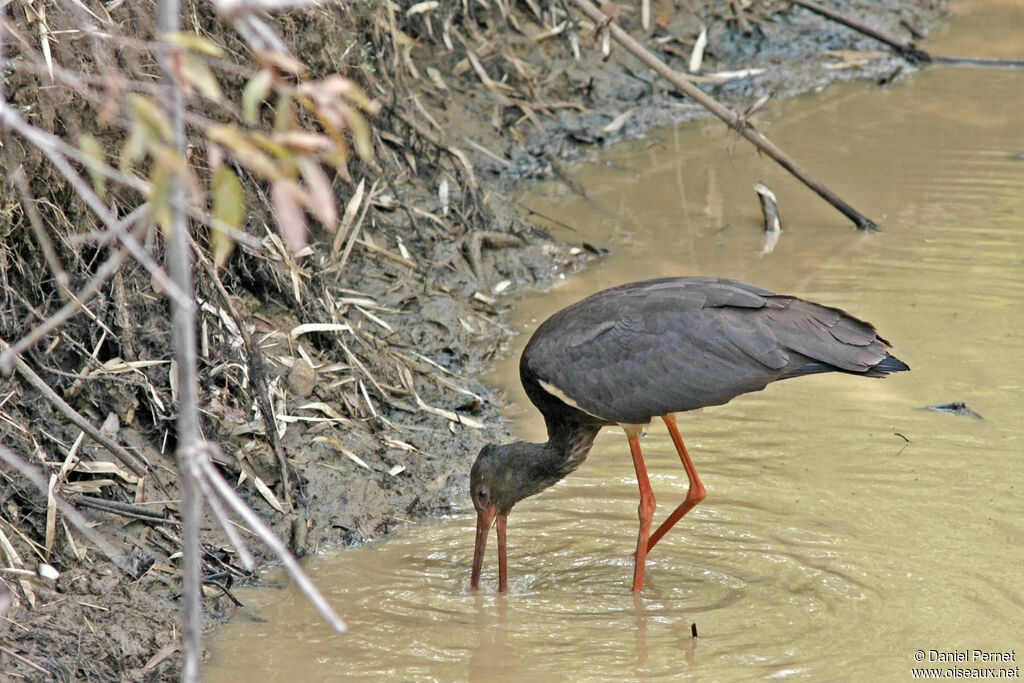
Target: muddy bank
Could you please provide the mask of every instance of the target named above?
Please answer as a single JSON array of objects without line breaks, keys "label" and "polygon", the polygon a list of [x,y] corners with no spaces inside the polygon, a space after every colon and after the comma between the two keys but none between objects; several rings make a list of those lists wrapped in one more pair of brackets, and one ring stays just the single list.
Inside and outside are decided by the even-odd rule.
[{"label": "muddy bank", "polygon": [[[373,123],[377,162],[352,166],[353,183],[335,183],[343,203],[352,200],[359,180],[366,180],[358,227],[341,268],[331,233],[313,232],[310,252],[296,259],[276,248],[259,213],[247,228],[263,241],[258,248],[240,248],[221,275],[232,305],[259,340],[267,389],[285,466],[268,438],[251,378],[257,367],[241,350],[216,286],[199,275],[203,313],[205,433],[221,447],[223,472],[298,554],[379,537],[407,519],[446,512],[463,500],[467,470],[483,441],[502,437],[494,392],[475,379],[508,337],[500,319],[510,292],[543,284],[591,259],[582,235],[557,235],[577,243],[558,242],[505,201],[501,193],[517,180],[563,174],[562,163],[586,157],[588,148],[641,134],[652,126],[702,115],[696,106],[673,93],[618,47],[605,62],[587,26],[571,23],[545,38],[568,18],[561,9],[500,5],[447,6],[427,11],[388,14],[361,4],[292,15],[280,21],[295,52],[317,73],[341,71],[358,80],[384,107]],[[61,341],[26,354],[28,364],[83,414],[151,464],[147,482],[73,466],[64,489],[107,536],[137,558],[137,575],[129,577],[61,528],[46,559],[61,572],[56,582],[33,581],[33,606],[13,575],[0,575],[18,601],[0,625],[0,672],[30,678],[151,680],[177,676],[178,517],[172,434],[174,414],[165,305],[141,269],[127,269],[100,298],[94,314],[118,335],[114,345],[92,319],[66,325]],[[737,16],[727,3],[707,2],[656,9],[652,30],[640,29],[638,13],[624,7],[622,24],[682,71],[703,24],[709,26],[705,73],[763,67],[761,75],[706,85],[710,92],[739,109],[771,91],[780,97],[810,91],[836,79],[887,78],[912,67],[885,53],[854,55],[844,50],[877,51],[880,46],[804,11],[764,2]],[[79,434],[25,379],[3,379],[3,445],[60,469]],[[4,530],[27,567],[35,567],[46,532],[47,500],[15,473],[6,471],[0,498]],[[229,593],[233,582],[246,578],[222,532],[211,519],[205,527],[210,623],[236,612]],[[47,301],[30,267],[5,269],[2,338],[11,342],[30,321],[29,309]],[[884,3],[875,8],[877,27],[903,36],[902,20],[925,32],[940,18],[942,2]],[[86,438],[75,450],[81,461],[110,462],[109,454]],[[14,80],[10,100],[31,103],[38,82]],[[295,332],[309,322],[345,325],[345,330]],[[199,28],[215,33],[217,19],[198,13]],[[14,220],[4,228],[15,239],[29,228]],[[22,264],[25,257],[5,252],[8,264]],[[69,223],[77,218],[66,195]]]}]

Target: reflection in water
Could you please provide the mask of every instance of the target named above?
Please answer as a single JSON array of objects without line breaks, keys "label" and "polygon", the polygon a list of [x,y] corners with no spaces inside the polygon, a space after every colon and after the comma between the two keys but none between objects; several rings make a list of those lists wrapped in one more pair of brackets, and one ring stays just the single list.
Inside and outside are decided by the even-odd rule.
[{"label": "reflection in water", "polygon": [[[1024,101],[1019,72],[934,67],[883,90],[862,83],[830,88],[819,96],[774,104],[759,122],[771,137],[887,231],[881,236],[861,236],[813,195],[743,147],[726,154],[729,136],[713,123],[674,128],[601,154],[600,163],[574,169],[590,201],[542,185],[523,203],[582,229],[589,241],[612,248],[612,256],[540,297],[523,297],[514,326],[527,333],[552,311],[603,287],[644,276],[720,274],[846,308],[883,328],[913,371],[882,382],[848,377],[805,377],[678,420],[709,495],[652,551],[642,596],[629,593],[636,521],[636,483],[621,431],[601,433],[586,464],[564,482],[516,507],[509,532],[510,592],[498,596],[495,566],[485,570],[480,592],[468,589],[474,522],[467,499],[465,516],[407,526],[386,542],[312,559],[308,567],[351,627],[349,634],[331,635],[293,589],[241,591],[242,601],[266,623],[236,620],[213,635],[206,680],[530,680],[688,679],[739,680],[798,675],[832,680],[907,679],[916,649],[1024,649],[1024,492],[1021,346],[1024,339],[1024,163],[1011,158],[1024,150],[1019,120]],[[1018,56],[1023,12],[1008,1],[983,6],[1001,13],[968,43],[962,34],[924,46],[937,54]],[[687,480],[663,427],[653,424],[644,445],[652,484],[664,510],[685,497]],[[522,438],[542,439],[543,426],[517,384],[514,355],[496,370]],[[785,229],[773,251],[762,255],[761,217],[751,186],[763,178],[778,196]],[[962,400],[984,420],[927,411],[924,407]],[[983,13],[968,2],[963,22],[978,22]],[[1012,50],[992,35],[1012,35]]]}]

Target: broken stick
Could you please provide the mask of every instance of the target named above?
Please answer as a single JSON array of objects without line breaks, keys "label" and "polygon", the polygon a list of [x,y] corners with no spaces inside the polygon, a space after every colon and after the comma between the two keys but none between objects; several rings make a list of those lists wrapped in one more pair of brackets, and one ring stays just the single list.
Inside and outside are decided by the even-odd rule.
[{"label": "broken stick", "polygon": [[606,27],[617,42],[638,59],[672,84],[676,89],[695,100],[774,160],[853,222],[859,230],[881,231],[875,223],[860,213],[812,176],[766,137],[754,128],[752,124],[742,116],[733,112],[705,93],[657,58],[599,10],[588,0],[575,0],[577,5],[597,26]]},{"label": "broken stick", "polygon": [[800,6],[825,18],[843,25],[887,45],[907,60],[915,64],[919,64],[932,61],[932,56],[928,53],[917,48],[911,43],[903,43],[872,28],[862,23],[855,21],[827,8],[807,0],[790,0],[794,4]]},{"label": "broken stick", "polygon": [[[912,42],[903,42],[857,21],[809,0],[791,0],[792,4],[802,7],[825,18],[845,26],[889,46],[899,55],[913,64],[936,63],[971,66],[994,67],[1024,67],[1024,60],[1013,59],[970,58],[933,55],[919,48]],[[915,33],[908,25],[908,29]]]}]

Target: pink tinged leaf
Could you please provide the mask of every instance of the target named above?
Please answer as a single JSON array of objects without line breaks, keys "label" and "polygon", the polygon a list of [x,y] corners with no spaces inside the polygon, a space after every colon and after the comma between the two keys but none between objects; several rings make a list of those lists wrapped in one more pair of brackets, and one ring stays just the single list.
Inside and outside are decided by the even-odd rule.
[{"label": "pink tinged leaf", "polygon": [[307,69],[302,62],[290,54],[274,50],[254,50],[254,56],[257,62],[292,74],[299,75],[306,73]]},{"label": "pink tinged leaf", "polygon": [[281,180],[272,184],[270,191],[275,218],[278,224],[280,233],[285,242],[294,254],[306,246],[307,223],[304,214],[296,197],[299,191],[293,181]]},{"label": "pink tinged leaf", "polygon": [[333,232],[337,230],[337,210],[330,179],[318,162],[308,157],[298,157],[298,166],[309,192],[303,194],[304,199],[303,203],[311,215],[317,219],[328,231]]}]

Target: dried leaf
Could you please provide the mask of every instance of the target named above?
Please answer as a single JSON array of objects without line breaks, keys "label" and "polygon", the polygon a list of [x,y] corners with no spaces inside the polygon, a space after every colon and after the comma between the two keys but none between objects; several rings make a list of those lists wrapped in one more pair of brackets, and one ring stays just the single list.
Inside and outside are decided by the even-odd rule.
[{"label": "dried leaf", "polygon": [[359,208],[362,203],[365,186],[365,177],[360,181],[353,195],[347,204],[343,215],[341,227],[335,238],[332,248],[332,259],[336,259],[339,253],[343,242],[347,236],[357,215]]},{"label": "dried leaf", "polygon": [[[11,543],[1,527],[0,530],[0,550],[6,558],[7,562],[7,566],[17,569],[24,569],[25,567],[17,551]],[[36,597],[31,582],[26,579],[17,579],[30,606],[34,608],[36,604]]]},{"label": "dried leaf", "polygon": [[348,107],[343,107],[355,144],[357,154],[365,161],[372,161],[374,156],[370,128],[368,123],[364,117],[358,112]]},{"label": "dried leaf", "polygon": [[165,236],[170,235],[172,225],[170,207],[170,200],[171,180],[172,176],[164,164],[155,164],[150,173],[150,189],[148,200],[151,206],[151,212],[154,219],[164,232]]},{"label": "dried leaf", "polygon": [[405,14],[407,18],[411,17],[417,14],[432,11],[440,6],[439,0],[425,0],[425,1],[417,3],[409,7]]},{"label": "dried leaf", "polygon": [[330,418],[338,420],[347,420],[339,412],[330,405],[324,402],[313,402],[298,407],[298,409],[305,410],[317,410],[329,416]]},{"label": "dried leaf", "polygon": [[433,67],[427,67],[426,72],[434,85],[442,90],[449,90],[443,78],[438,70]]},{"label": "dried leaf", "polygon": [[83,480],[65,484],[63,488],[68,492],[84,494],[97,494],[102,493],[105,487],[117,486],[117,482],[111,479],[97,479],[93,480]]},{"label": "dried leaf", "polygon": [[165,142],[171,140],[173,136],[173,129],[163,110],[158,104],[146,97],[138,94],[129,95],[129,102],[135,119],[145,125],[150,136],[160,142]]},{"label": "dried leaf", "polygon": [[85,474],[111,474],[120,478],[129,484],[135,484],[139,481],[139,477],[123,468],[115,463],[107,461],[79,461],[72,469],[72,471]]},{"label": "dried leaf", "polygon": [[230,167],[222,166],[214,174],[212,182],[214,217],[234,228],[240,228],[245,217],[244,198],[241,182]]},{"label": "dried leaf", "polygon": [[100,198],[105,199],[107,189],[105,176],[97,170],[99,166],[105,166],[107,163],[105,152],[101,144],[96,138],[89,134],[84,134],[79,137],[79,146],[82,151],[93,163],[87,164],[87,169],[94,189]]},{"label": "dried leaf", "polygon": [[251,171],[266,180],[275,181],[279,179],[282,174],[276,162],[255,144],[249,135],[234,126],[226,124],[220,124],[211,127],[208,132],[208,136],[211,141],[219,144],[227,149],[244,165]]},{"label": "dried leaf", "polygon": [[186,88],[194,88],[205,97],[215,102],[220,102],[223,98],[222,92],[216,77],[209,65],[199,57],[191,54],[180,54],[179,74]]},{"label": "dried leaf", "polygon": [[308,323],[298,325],[290,331],[289,336],[293,340],[304,334],[315,332],[351,332],[352,328],[348,324],[332,323]]},{"label": "dried leaf", "polygon": [[120,171],[127,174],[131,173],[135,164],[143,155],[145,151],[146,140],[145,127],[141,121],[134,120],[127,139],[122,147],[118,162],[118,167]]},{"label": "dried leaf", "polygon": [[368,470],[372,470],[368,464],[353,452],[335,439],[328,437],[317,437],[313,439],[314,443],[320,442],[323,443],[327,443],[331,445],[358,465]]},{"label": "dried leaf", "polygon": [[60,572],[50,564],[44,563],[40,563],[37,568],[37,573],[41,578],[52,581],[58,580],[60,576]]},{"label": "dried leaf", "polygon": [[174,32],[163,35],[167,42],[184,47],[194,52],[218,58],[224,57],[225,53],[222,48],[208,39],[195,33],[183,32]]},{"label": "dried leaf", "polygon": [[273,82],[273,73],[269,70],[262,70],[248,82],[243,90],[242,99],[242,110],[243,120],[248,126],[256,125],[259,118],[259,109],[269,93]]},{"label": "dried leaf", "polygon": [[333,149],[335,145],[330,138],[320,133],[302,130],[276,131],[269,139],[275,144],[290,151],[301,153],[318,153]]},{"label": "dried leaf", "polygon": [[160,365],[168,363],[170,361],[159,360],[125,361],[119,357],[115,357],[106,361],[102,364],[100,369],[92,371],[90,375],[103,374],[116,374],[135,371],[136,370]]},{"label": "dried leaf", "polygon": [[698,72],[701,68],[705,50],[707,45],[707,27],[702,25],[702,30],[698,36],[690,57],[688,66],[688,70],[692,73]]},{"label": "dried leaf", "polygon": [[257,490],[274,509],[283,514],[284,510],[283,507],[271,489],[257,476],[253,476],[253,482]]},{"label": "dried leaf", "polygon": [[[240,228],[245,217],[244,196],[241,184],[233,170],[226,166],[222,166],[214,172],[212,183],[213,218],[235,229]],[[213,229],[210,238],[214,253],[214,260],[217,267],[222,267],[235,247],[235,242],[228,234],[221,230]]]},{"label": "dried leaf", "polygon": [[621,128],[633,114],[634,110],[633,109],[629,109],[616,117],[612,122],[605,126],[602,130],[607,133],[614,133],[621,129]]},{"label": "dried leaf", "polygon": [[372,115],[378,113],[380,109],[380,104],[370,99],[356,82],[342,76],[335,74],[316,81],[309,81],[301,85],[299,89],[303,94],[307,94],[322,104],[327,104],[338,101],[340,97],[349,102]]},{"label": "dried leaf", "polygon": [[306,73],[306,67],[302,62],[290,54],[278,51],[268,50],[263,51],[257,50],[254,53],[255,58],[260,62],[292,74],[300,75]]},{"label": "dried leaf", "polygon": [[285,131],[294,130],[299,127],[295,112],[294,100],[290,96],[282,95],[277,98],[274,108],[274,131]]},{"label": "dried leaf", "polygon": [[438,195],[442,210],[442,215],[447,216],[450,209],[450,198],[449,185],[447,179],[442,179],[438,189]]},{"label": "dried leaf", "polygon": [[281,160],[289,161],[293,160],[295,153],[277,141],[278,134],[276,133],[271,137],[261,132],[256,131],[249,134],[251,141]]},{"label": "dried leaf", "polygon": [[57,511],[55,495],[54,489],[58,482],[58,478],[56,474],[51,474],[48,487],[47,494],[46,520],[45,531],[44,554],[48,559],[52,550],[56,534]]}]

